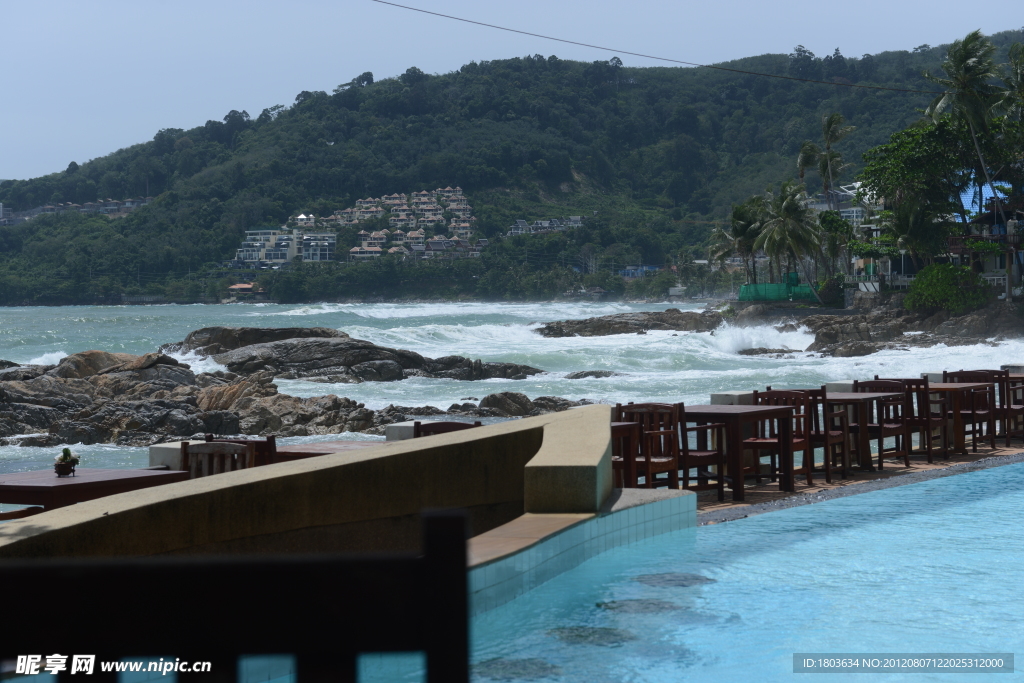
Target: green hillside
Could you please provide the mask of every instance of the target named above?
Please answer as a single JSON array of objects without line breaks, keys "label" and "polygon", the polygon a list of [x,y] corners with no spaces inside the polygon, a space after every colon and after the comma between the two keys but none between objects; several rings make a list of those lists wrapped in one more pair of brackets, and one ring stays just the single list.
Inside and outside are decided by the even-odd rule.
[{"label": "green hillside", "polygon": [[[801,142],[819,137],[821,115],[838,110],[857,129],[839,148],[858,168],[862,153],[917,119],[931,96],[775,79],[700,68],[628,68],[611,62],[580,63],[538,56],[468,64],[456,72],[433,76],[412,67],[399,77],[376,81],[367,72],[331,92],[301,92],[291,106],[271,107],[255,117],[239,111],[191,130],[164,129],[149,141],[41,178],[0,182],[0,202],[18,211],[49,203],[151,195],[158,200],[121,219],[63,215],[0,228],[0,304],[90,302],[98,297],[140,292],[213,292],[213,285],[188,280],[233,254],[245,229],[280,224],[299,211],[327,214],[353,204],[356,198],[458,185],[465,189],[485,236],[498,236],[517,218],[531,220],[573,214],[591,217],[588,229],[547,239],[507,240],[478,264],[436,272],[363,279],[356,272],[394,268],[382,264],[320,274],[339,289],[292,286],[290,298],[340,297],[343,287],[354,296],[385,296],[425,292],[419,281],[441,283],[427,289],[437,295],[521,296],[523,277],[558,281],[529,291],[538,296],[573,279],[544,272],[578,264],[582,253],[600,256],[602,264],[661,263],[706,240],[711,221],[725,219],[733,203],[795,174],[795,159]],[[924,47],[847,59],[837,52],[821,59],[799,49],[791,55],[761,55],[723,65],[731,68],[847,83],[934,90],[920,73],[937,68],[945,49]],[[519,284],[482,288],[474,282],[493,269],[514,266],[523,270]],[[1004,58],[1008,44],[1024,39],[1022,30],[992,35]],[[820,180],[808,173],[809,190],[817,190]],[[338,247],[347,246],[353,235],[342,235]]]}]

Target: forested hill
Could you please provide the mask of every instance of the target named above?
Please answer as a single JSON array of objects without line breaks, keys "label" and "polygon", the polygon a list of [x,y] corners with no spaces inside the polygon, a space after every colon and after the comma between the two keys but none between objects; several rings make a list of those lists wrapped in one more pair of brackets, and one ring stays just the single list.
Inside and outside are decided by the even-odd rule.
[{"label": "forested hill", "polygon": [[[502,233],[513,219],[597,213],[603,225],[635,231],[644,227],[655,243],[636,247],[643,259],[706,237],[698,221],[727,217],[731,204],[795,174],[795,158],[802,141],[819,139],[821,115],[838,110],[858,129],[839,146],[847,159],[859,165],[861,153],[919,117],[930,96],[783,80],[702,68],[630,68],[617,61],[583,63],[538,56],[469,64],[452,73],[430,76],[413,67],[398,77],[375,81],[368,72],[329,92],[301,92],[291,106],[272,107],[255,116],[236,111],[191,130],[165,129],[146,142],[41,178],[0,182],[0,203],[19,211],[43,204],[150,195],[156,202],[101,228],[75,229],[75,225],[107,219],[40,218],[0,230],[0,268],[10,274],[101,272],[118,281],[143,272],[155,277],[190,271],[231,256],[245,228],[279,224],[298,211],[328,214],[362,197],[458,185],[465,189],[485,235]],[[800,48],[790,55],[762,55],[724,64],[731,68],[829,81],[934,90],[921,71],[936,71],[945,47],[924,47],[852,58],[837,53],[820,58]],[[1022,30],[991,36],[1003,54],[1011,42],[1024,40]],[[820,183],[812,172],[806,179],[812,192]]]}]

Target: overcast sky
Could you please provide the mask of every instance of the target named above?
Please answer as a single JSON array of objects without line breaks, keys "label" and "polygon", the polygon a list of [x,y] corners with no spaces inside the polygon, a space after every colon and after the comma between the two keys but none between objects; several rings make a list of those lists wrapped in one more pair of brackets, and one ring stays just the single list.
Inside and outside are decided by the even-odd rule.
[{"label": "overcast sky", "polygon": [[[614,54],[469,25],[363,0],[244,0],[108,1],[0,0],[3,29],[0,47],[0,179],[38,177],[151,138],[160,128],[191,128],[238,108],[255,117],[267,106],[292,103],[301,90],[330,90],[368,70],[378,79],[396,75],[413,65],[429,73],[449,72],[468,62],[534,54],[590,61],[609,58]],[[978,27],[988,33],[1019,27],[1024,16],[1019,0],[993,0],[966,12],[962,3],[940,0],[927,4],[902,0],[866,0],[825,5],[739,0],[692,2],[677,0],[519,0],[499,3],[462,0],[398,0],[402,4],[572,40],[701,63],[714,63],[764,53],[788,53],[799,43],[821,56],[838,47],[848,56],[948,42]],[[621,54],[625,66],[644,66],[658,63]]]}]

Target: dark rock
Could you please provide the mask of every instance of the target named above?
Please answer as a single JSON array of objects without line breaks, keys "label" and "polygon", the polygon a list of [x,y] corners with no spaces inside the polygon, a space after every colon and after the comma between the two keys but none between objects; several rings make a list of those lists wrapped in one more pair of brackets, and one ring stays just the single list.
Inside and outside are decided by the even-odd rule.
[{"label": "dark rock", "polygon": [[17,381],[24,381],[36,378],[55,368],[55,365],[30,365],[26,366],[17,366],[6,369],[0,370],[0,382]]},{"label": "dark rock", "polygon": [[190,332],[182,342],[163,345],[159,351],[166,353],[181,353],[194,352],[198,355],[208,356],[247,346],[290,339],[307,338],[348,338],[347,333],[324,327],[300,328],[208,327]]},{"label": "dark rock", "polygon": [[358,364],[351,367],[351,371],[357,376],[364,381],[395,381],[404,379],[404,373],[402,367],[397,362],[388,360],[379,360],[377,361],[370,361]]},{"label": "dark rock", "polygon": [[702,332],[709,332],[720,326],[724,319],[721,313],[716,311],[686,312],[674,308],[661,312],[643,312],[616,314],[580,320],[573,320],[547,323],[535,331],[546,337],[597,336],[645,332],[649,330],[668,330]]},{"label": "dark rock", "polygon": [[524,659],[492,659],[473,666],[473,673],[477,676],[502,681],[527,680],[537,680],[559,676],[562,672],[560,668],[541,659],[531,658]]},{"label": "dark rock", "polygon": [[635,614],[659,613],[682,610],[681,606],[668,601],[656,599],[630,599],[598,603],[595,605],[599,608],[617,612]]},{"label": "dark rock", "polygon": [[548,631],[549,634],[568,644],[577,645],[615,646],[637,639],[635,635],[622,629],[595,627],[576,626],[552,629]]},{"label": "dark rock", "polygon": [[19,367],[19,364],[14,362],[0,359],[0,370],[6,369],[14,367]]},{"label": "dark rock", "polygon": [[622,373],[606,370],[589,370],[587,371],[578,371],[569,373],[564,377],[571,380],[591,378],[604,378],[616,376],[622,376]]},{"label": "dark rock", "polygon": [[67,379],[80,379],[94,375],[104,370],[118,366],[138,359],[137,356],[121,353],[109,353],[104,351],[92,350],[69,355],[60,360],[57,366],[45,374],[52,376]]},{"label": "dark rock", "polygon": [[633,580],[648,586],[657,587],[689,587],[716,582],[716,579],[709,578],[702,575],[689,573],[659,573],[634,576]]},{"label": "dark rock", "polygon": [[784,354],[791,353],[792,349],[773,349],[758,347],[759,348],[746,349],[738,351],[738,355],[751,356],[774,354]]},{"label": "dark rock", "polygon": [[508,416],[523,416],[528,414],[535,409],[534,403],[524,394],[516,392],[503,392],[495,394],[491,394],[480,400],[480,408],[488,408]]},{"label": "dark rock", "polygon": [[333,382],[392,381],[411,376],[472,380],[495,378],[508,378],[518,375],[533,375],[543,372],[538,369],[514,363],[485,363],[458,356],[449,356],[436,359],[426,358],[414,352],[377,346],[371,342],[347,338],[322,338],[292,339],[246,346],[214,356],[214,360],[226,366],[231,372],[243,374],[270,370],[281,377]]},{"label": "dark rock", "polygon": [[561,397],[547,396],[542,396],[533,399],[533,404],[535,408],[545,412],[560,412],[586,404],[582,401],[575,401]]}]

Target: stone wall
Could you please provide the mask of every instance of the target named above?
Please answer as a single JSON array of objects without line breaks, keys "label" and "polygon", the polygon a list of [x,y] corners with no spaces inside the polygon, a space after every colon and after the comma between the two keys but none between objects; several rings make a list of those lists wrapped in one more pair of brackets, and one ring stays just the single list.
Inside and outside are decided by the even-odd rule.
[{"label": "stone wall", "polygon": [[611,491],[610,407],[597,405],[437,436],[390,443],[352,453],[341,453],[222,474],[93,500],[0,525],[0,558],[91,556],[103,557],[172,554],[416,550],[420,541],[419,513],[424,509],[458,507],[470,510],[472,535],[479,534],[528,512],[597,512]]}]

